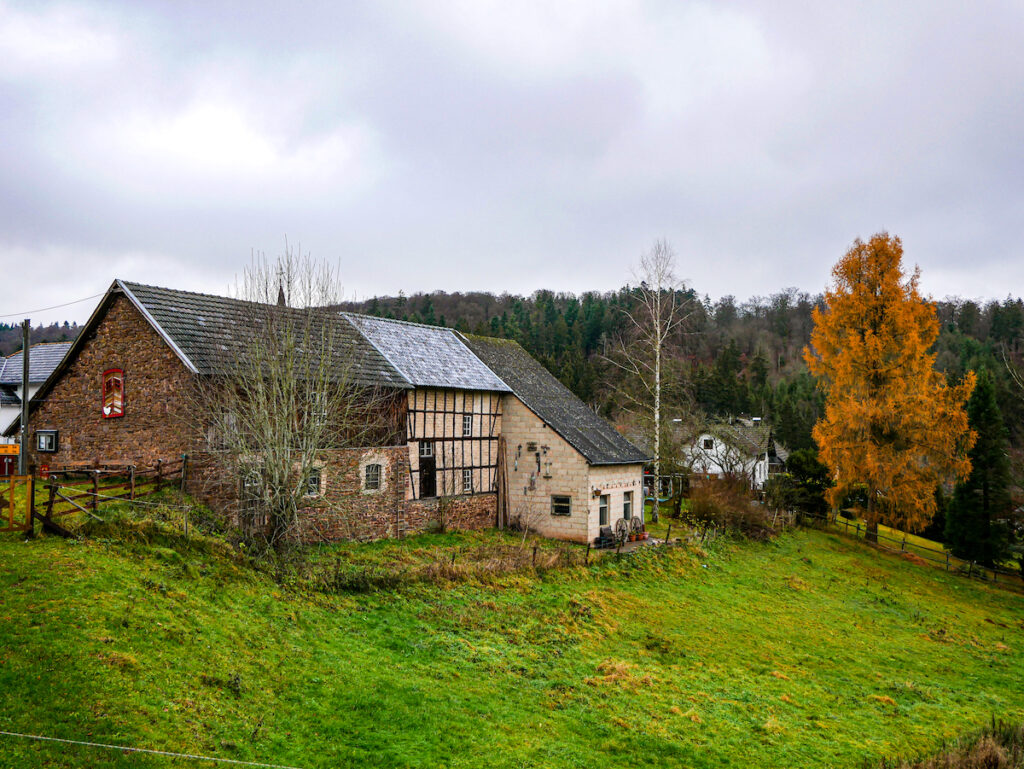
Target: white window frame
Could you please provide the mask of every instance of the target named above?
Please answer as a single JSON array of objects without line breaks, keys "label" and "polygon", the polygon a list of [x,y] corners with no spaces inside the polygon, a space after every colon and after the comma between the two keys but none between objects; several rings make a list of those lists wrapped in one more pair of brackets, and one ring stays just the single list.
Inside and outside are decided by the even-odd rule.
[{"label": "white window frame", "polygon": [[463,469],[462,478],[462,494],[473,494],[473,469]]},{"label": "white window frame", "polygon": [[[309,468],[309,473],[305,481],[305,486],[303,496],[309,498],[322,496],[323,492],[323,481],[324,479],[322,466],[313,466]],[[316,487],[315,492],[312,488],[312,481],[316,478]]]},{"label": "white window frame", "polygon": [[419,456],[427,458],[434,456],[434,445],[433,441],[421,441],[419,445]]},{"label": "white window frame", "polygon": [[[363,466],[363,491],[375,492],[380,490],[382,486],[383,468],[382,463],[376,462],[371,462]],[[376,483],[372,487],[370,484],[370,474],[371,468],[375,468],[376,478]]]},{"label": "white window frame", "polygon": [[473,414],[463,414],[462,436],[464,437],[473,436]]},{"label": "white window frame", "polygon": [[625,491],[623,494],[623,519],[630,520],[633,516],[633,491]]},{"label": "white window frame", "polygon": [[605,526],[610,525],[610,495],[604,494],[599,496],[599,526]]},{"label": "white window frame", "polygon": [[48,430],[40,430],[36,431],[36,451],[40,453],[56,453],[59,445],[58,430],[46,429]]}]

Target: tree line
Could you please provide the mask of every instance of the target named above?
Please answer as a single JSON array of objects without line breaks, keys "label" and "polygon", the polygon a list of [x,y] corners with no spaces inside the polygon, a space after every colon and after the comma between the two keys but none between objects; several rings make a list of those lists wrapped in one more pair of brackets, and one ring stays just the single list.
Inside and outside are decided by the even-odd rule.
[{"label": "tree line", "polygon": [[[678,297],[688,308],[688,317],[671,348],[674,358],[668,362],[670,375],[679,386],[666,389],[667,411],[699,411],[710,416],[759,415],[774,425],[776,438],[790,449],[815,448],[810,430],[823,414],[824,400],[801,355],[814,327],[812,311],[823,304],[823,294],[813,295],[792,288],[740,302],[730,295],[714,301],[687,288]],[[485,293],[438,292],[382,297],[344,304],[343,309],[377,316],[450,327],[466,332],[516,340],[572,391],[605,416],[615,417],[623,404],[614,386],[616,370],[608,359],[616,341],[626,332],[626,314],[636,309],[640,287],[627,285],[615,292],[568,293],[539,290],[528,296]],[[1014,448],[1024,448],[1024,400],[1006,364],[1020,366],[1024,355],[1024,303],[1019,297],[987,302],[950,297],[935,302],[940,328],[934,347],[936,369],[954,382],[972,370],[988,369],[992,374],[996,400]]]}]

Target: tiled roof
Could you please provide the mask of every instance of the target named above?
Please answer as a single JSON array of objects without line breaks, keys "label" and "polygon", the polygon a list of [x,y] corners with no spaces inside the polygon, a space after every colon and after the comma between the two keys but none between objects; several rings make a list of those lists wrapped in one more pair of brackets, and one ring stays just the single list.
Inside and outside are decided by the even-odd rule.
[{"label": "tiled roof", "polygon": [[647,462],[651,458],[619,434],[608,422],[601,418],[514,341],[475,336],[464,335],[467,344],[478,357],[505,382],[516,396],[580,453],[592,465],[633,464]]},{"label": "tiled roof", "polygon": [[[36,384],[44,382],[58,365],[74,342],[59,342],[57,343],[41,343],[30,346],[29,363],[29,384]],[[5,358],[0,358],[0,385],[22,385],[23,363],[22,352],[20,351]]]},{"label": "tiled roof", "polygon": [[[229,370],[237,359],[249,350],[254,329],[268,312],[301,322],[307,317],[304,310],[256,304],[236,299],[149,286],[123,281],[118,281],[131,299],[147,313],[167,340],[199,374],[222,373]],[[404,388],[408,386],[401,374],[344,318],[335,313],[317,313],[314,321],[319,325],[313,331],[317,339],[326,338],[331,339],[331,350],[339,371],[351,366],[353,380],[358,384],[387,386]]]},{"label": "tiled roof", "polygon": [[343,313],[382,355],[414,386],[507,392],[510,388],[472,352],[452,329],[348,313]]}]

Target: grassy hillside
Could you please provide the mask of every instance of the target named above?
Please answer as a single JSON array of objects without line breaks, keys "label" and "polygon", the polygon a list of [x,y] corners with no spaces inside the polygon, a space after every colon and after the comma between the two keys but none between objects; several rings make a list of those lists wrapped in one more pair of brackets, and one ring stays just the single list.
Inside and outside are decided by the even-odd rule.
[{"label": "grassy hillside", "polygon": [[[714,543],[707,552],[682,550],[494,581],[412,585],[398,592],[334,596],[285,590],[201,542],[187,549],[95,537],[82,543],[0,537],[0,729],[308,767],[359,766],[399,767],[860,766],[864,760],[927,749],[996,715],[1024,719],[1024,599],[887,556],[834,535],[801,530],[767,544]],[[178,760],[0,738],[0,766],[185,766]],[[450,536],[375,547],[384,560],[410,548],[448,548],[463,540]]]}]

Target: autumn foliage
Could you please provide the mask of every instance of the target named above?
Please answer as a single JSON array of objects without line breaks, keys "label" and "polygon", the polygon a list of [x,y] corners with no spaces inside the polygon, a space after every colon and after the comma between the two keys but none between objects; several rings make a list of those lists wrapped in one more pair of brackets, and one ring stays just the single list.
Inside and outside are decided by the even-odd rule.
[{"label": "autumn foliage", "polygon": [[811,345],[804,350],[805,359],[826,395],[825,415],[812,430],[822,460],[832,471],[836,484],[829,492],[834,507],[849,497],[862,500],[856,505],[872,530],[880,523],[919,532],[935,515],[935,488],[940,481],[966,478],[971,469],[967,453],[975,441],[964,406],[975,385],[973,372],[958,385],[948,385],[943,375],[935,370],[932,348],[940,330],[934,306],[918,292],[919,270],[907,277],[901,266],[902,248],[900,240],[882,232],[865,243],[858,239],[833,269],[833,285],[825,294],[825,310],[815,309]]}]

